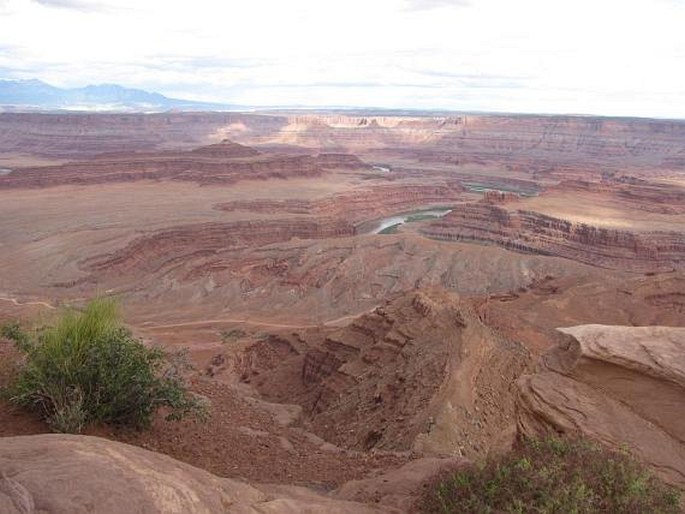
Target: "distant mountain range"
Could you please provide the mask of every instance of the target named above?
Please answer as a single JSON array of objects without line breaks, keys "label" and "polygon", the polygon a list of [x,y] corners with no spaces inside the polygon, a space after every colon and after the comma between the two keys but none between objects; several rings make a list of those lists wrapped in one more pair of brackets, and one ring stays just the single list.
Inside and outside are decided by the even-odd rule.
[{"label": "distant mountain range", "polygon": [[11,110],[65,110],[141,112],[176,110],[236,110],[237,106],[192,101],[170,98],[158,93],[128,88],[113,84],[90,85],[85,87],[69,89],[55,87],[39,80],[0,80],[0,109]]}]

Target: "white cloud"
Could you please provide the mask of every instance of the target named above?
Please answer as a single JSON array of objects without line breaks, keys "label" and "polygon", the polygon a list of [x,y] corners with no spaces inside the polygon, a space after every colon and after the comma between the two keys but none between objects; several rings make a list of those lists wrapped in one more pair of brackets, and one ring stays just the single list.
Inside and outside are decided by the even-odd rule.
[{"label": "white cloud", "polygon": [[88,11],[96,11],[102,9],[102,4],[89,0],[33,0],[37,3],[47,7],[64,8]]},{"label": "white cloud", "polygon": [[472,5],[470,0],[405,0],[405,8],[411,11],[425,10],[429,10],[438,8],[466,6]]},{"label": "white cloud", "polygon": [[89,83],[115,82],[195,99],[264,105],[283,104],[351,105],[547,112],[562,112],[685,117],[685,38],[682,26],[685,19],[685,3],[680,0],[577,0],[571,2],[484,0],[348,0],[344,2],[253,0],[249,2],[197,0],[191,3],[168,0],[0,0],[0,71],[5,77],[39,78],[61,86],[80,86]]}]

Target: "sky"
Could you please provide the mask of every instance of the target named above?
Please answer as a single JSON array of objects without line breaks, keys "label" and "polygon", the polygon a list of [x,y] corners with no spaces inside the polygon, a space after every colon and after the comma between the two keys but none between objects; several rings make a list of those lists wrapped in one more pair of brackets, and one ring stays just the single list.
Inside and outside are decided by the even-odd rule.
[{"label": "sky", "polygon": [[581,114],[685,118],[685,0],[216,0],[0,0],[0,79],[39,79],[60,87],[80,87],[90,84],[113,83],[150,90],[185,99],[258,106],[333,106]]}]

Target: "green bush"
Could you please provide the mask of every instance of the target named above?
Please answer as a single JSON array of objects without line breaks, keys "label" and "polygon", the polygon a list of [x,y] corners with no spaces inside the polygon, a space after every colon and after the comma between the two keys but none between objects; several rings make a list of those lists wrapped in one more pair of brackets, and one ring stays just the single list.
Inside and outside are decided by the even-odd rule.
[{"label": "green bush", "polygon": [[521,443],[520,447],[505,456],[490,460],[482,466],[473,466],[454,473],[429,487],[421,503],[421,511],[428,513],[540,513],[571,513],[575,514],[624,513],[676,514],[680,512],[678,491],[662,483],[625,452],[615,452],[582,439],[563,439],[552,437],[544,440],[528,440]]},{"label": "green bush", "polygon": [[168,360],[162,349],[147,347],[122,326],[117,315],[116,304],[110,299],[97,299],[90,302],[83,312],[67,311],[57,321],[55,325],[27,336],[13,324],[1,331],[4,336],[16,341],[19,348],[26,352],[26,360],[10,390],[11,401],[39,412],[57,432],[80,432],[85,425],[93,422],[123,425],[139,428],[147,426],[158,409],[164,407],[168,409],[168,419],[179,419],[190,414],[202,414],[205,408],[186,388],[180,376],[180,369]]}]

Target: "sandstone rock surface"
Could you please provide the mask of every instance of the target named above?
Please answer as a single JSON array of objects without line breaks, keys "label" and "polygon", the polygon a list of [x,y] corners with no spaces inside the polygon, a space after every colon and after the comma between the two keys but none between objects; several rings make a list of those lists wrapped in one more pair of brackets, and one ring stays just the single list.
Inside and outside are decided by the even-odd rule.
[{"label": "sandstone rock surface", "polygon": [[282,514],[307,512],[311,513],[366,514],[400,511],[396,509],[370,507],[357,502],[331,499],[302,488],[262,486],[258,488],[235,480],[221,478],[163,455],[132,446],[95,437],[51,434],[0,438],[0,511],[6,514],[54,513],[59,514],[99,513],[104,514],[143,514],[229,513],[252,514],[277,513]]},{"label": "sandstone rock surface", "polygon": [[367,503],[375,503],[381,505],[395,507],[404,512],[414,512],[416,502],[422,493],[422,487],[428,478],[452,471],[469,464],[468,460],[461,458],[422,458],[410,462],[399,468],[375,477],[348,482],[335,492],[336,498]]},{"label": "sandstone rock surface", "polygon": [[659,326],[639,327],[584,325],[561,329],[568,336],[564,342],[544,356],[538,373],[521,377],[518,382],[518,429],[521,434],[531,436],[550,431],[581,434],[617,448],[626,447],[665,479],[681,488],[685,488],[685,421],[682,416],[685,403],[685,329]]}]

